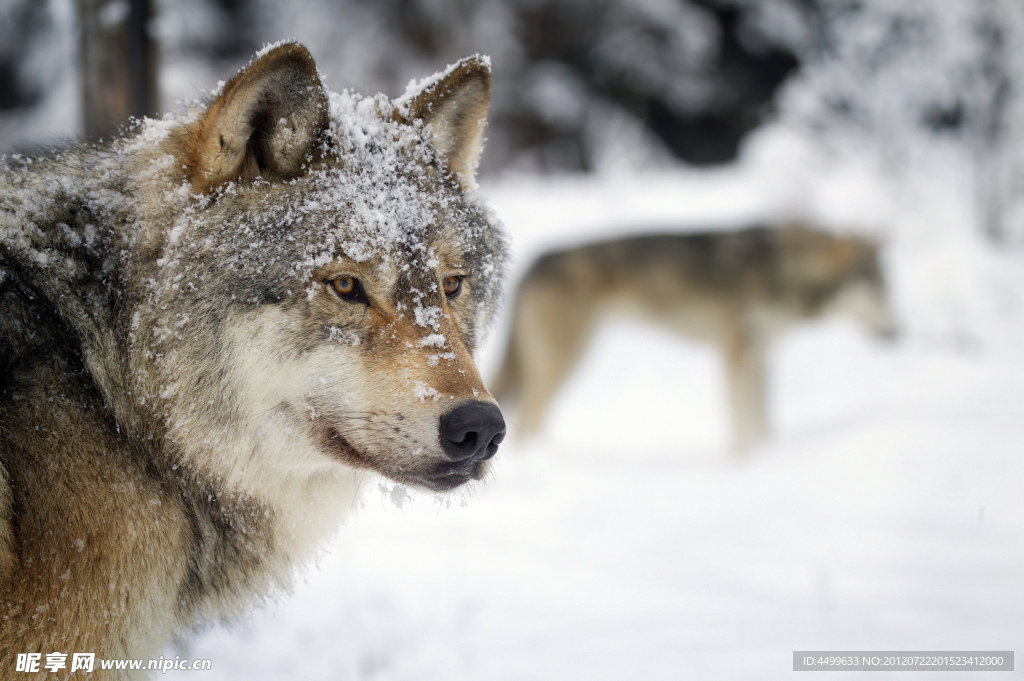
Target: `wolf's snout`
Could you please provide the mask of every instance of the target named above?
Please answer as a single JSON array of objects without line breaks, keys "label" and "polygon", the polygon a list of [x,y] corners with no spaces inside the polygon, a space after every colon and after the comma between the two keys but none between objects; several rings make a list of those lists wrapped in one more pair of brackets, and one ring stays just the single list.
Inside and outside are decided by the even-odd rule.
[{"label": "wolf's snout", "polygon": [[485,402],[471,402],[457,407],[440,417],[440,438],[444,450],[450,458],[457,461],[474,460],[482,461],[493,457],[506,434],[506,426],[500,410],[496,405]]}]

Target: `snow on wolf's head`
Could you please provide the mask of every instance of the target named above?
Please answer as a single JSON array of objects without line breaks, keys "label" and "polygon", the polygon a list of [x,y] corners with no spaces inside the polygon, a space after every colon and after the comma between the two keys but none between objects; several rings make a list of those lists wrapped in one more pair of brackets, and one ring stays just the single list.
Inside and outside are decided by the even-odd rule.
[{"label": "snow on wolf's head", "polygon": [[[400,100],[325,91],[309,53],[300,44],[284,43],[267,49],[223,87],[213,102],[167,132],[160,146],[183,176],[174,215],[164,221],[158,256],[132,323],[132,367],[138,390],[161,410],[168,434],[190,461],[246,488],[259,489],[284,476],[307,476],[345,466],[376,471],[398,481],[443,491],[482,477],[506,430],[499,410],[484,386],[472,356],[498,302],[506,240],[496,220],[476,197],[474,175],[489,101],[490,73],[486,58],[470,57],[411,87]],[[172,204],[177,186],[161,188]]]}]

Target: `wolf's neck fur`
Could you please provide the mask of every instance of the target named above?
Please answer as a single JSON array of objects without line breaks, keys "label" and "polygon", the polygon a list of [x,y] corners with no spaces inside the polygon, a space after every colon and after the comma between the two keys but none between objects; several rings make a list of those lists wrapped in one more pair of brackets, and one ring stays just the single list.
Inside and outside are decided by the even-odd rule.
[{"label": "wolf's neck fur", "polygon": [[179,619],[187,626],[198,617],[231,617],[252,605],[253,600],[271,596],[278,590],[289,586],[295,568],[309,561],[330,534],[338,528],[343,515],[355,505],[362,480],[353,472],[348,475],[325,475],[307,479],[294,478],[279,481],[275,499],[259,498],[247,492],[232,491],[220,485],[200,482],[203,478],[188,476],[181,490],[194,531],[200,540],[193,544],[187,576],[182,586],[179,601]]}]

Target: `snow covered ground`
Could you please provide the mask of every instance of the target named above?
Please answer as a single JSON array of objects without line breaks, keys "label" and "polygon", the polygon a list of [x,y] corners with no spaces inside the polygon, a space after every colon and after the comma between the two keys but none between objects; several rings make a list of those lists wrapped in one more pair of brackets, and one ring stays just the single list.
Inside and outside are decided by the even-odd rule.
[{"label": "snow covered ground", "polygon": [[[650,178],[508,179],[483,187],[515,240],[514,280],[543,248],[625,231],[732,225],[756,219],[797,215],[887,232],[896,304],[908,333],[889,345],[842,321],[814,322],[788,336],[773,353],[770,409],[777,437],[741,462],[728,453],[723,375],[713,349],[648,328],[613,323],[602,331],[556,403],[547,432],[534,442],[504,445],[492,477],[472,490],[441,499],[376,482],[318,564],[305,571],[290,593],[233,628],[213,627],[167,654],[213,660],[204,680],[344,679],[442,681],[757,679],[791,678],[793,650],[1015,650],[1024,649],[1024,257],[989,251],[941,200],[902,205],[858,171],[832,176],[775,174],[752,158],[746,165],[716,173],[664,172]],[[486,375],[494,375],[508,320],[500,320],[480,359]],[[897,674],[848,672],[841,677],[882,681]],[[914,678],[967,678],[973,674],[916,674]],[[198,678],[195,673],[171,672],[162,679]],[[997,678],[1024,678],[1021,670]]]}]

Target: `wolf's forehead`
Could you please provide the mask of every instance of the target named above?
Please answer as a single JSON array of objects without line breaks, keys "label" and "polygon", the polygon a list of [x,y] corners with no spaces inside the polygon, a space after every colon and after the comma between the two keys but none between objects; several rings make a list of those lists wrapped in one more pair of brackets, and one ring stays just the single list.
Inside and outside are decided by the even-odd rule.
[{"label": "wolf's forehead", "polygon": [[472,241],[473,224],[462,211],[444,210],[437,201],[426,197],[416,200],[390,195],[373,197],[357,197],[340,208],[314,212],[305,217],[300,228],[304,233],[307,255],[322,264],[329,260],[344,257],[360,263],[391,262],[405,267],[434,268],[439,264],[458,259]]},{"label": "wolf's forehead", "polygon": [[330,110],[328,136],[322,151],[335,165],[347,168],[351,174],[360,176],[368,181],[389,183],[400,176],[409,179],[423,178],[431,174],[430,169],[438,160],[429,135],[421,122],[408,123],[395,119],[393,103],[382,95],[369,98],[345,91],[341,93],[329,93]]},{"label": "wolf's forehead", "polygon": [[436,153],[423,126],[397,122],[390,116],[391,104],[385,97],[364,98],[346,93],[330,93],[330,130],[321,158],[297,179],[270,187],[226,188],[216,201],[221,204],[215,215],[205,216],[201,210],[189,218],[206,225],[204,232],[213,232],[219,244],[240,240],[258,263],[279,267],[289,262],[299,276],[305,276],[328,263],[347,258],[358,263],[391,263],[412,277],[436,277],[437,267],[465,267],[464,261],[484,252],[498,226],[476,199],[464,193],[438,173]]},{"label": "wolf's forehead", "polygon": [[306,225],[315,225],[323,249],[360,261],[383,255],[391,259],[412,259],[429,248],[429,242],[451,206],[459,200],[432,170],[433,152],[421,127],[396,122],[390,115],[391,104],[385,97],[365,98],[345,92],[330,94],[330,133],[324,151],[326,164],[313,169],[293,194],[292,202]]}]

